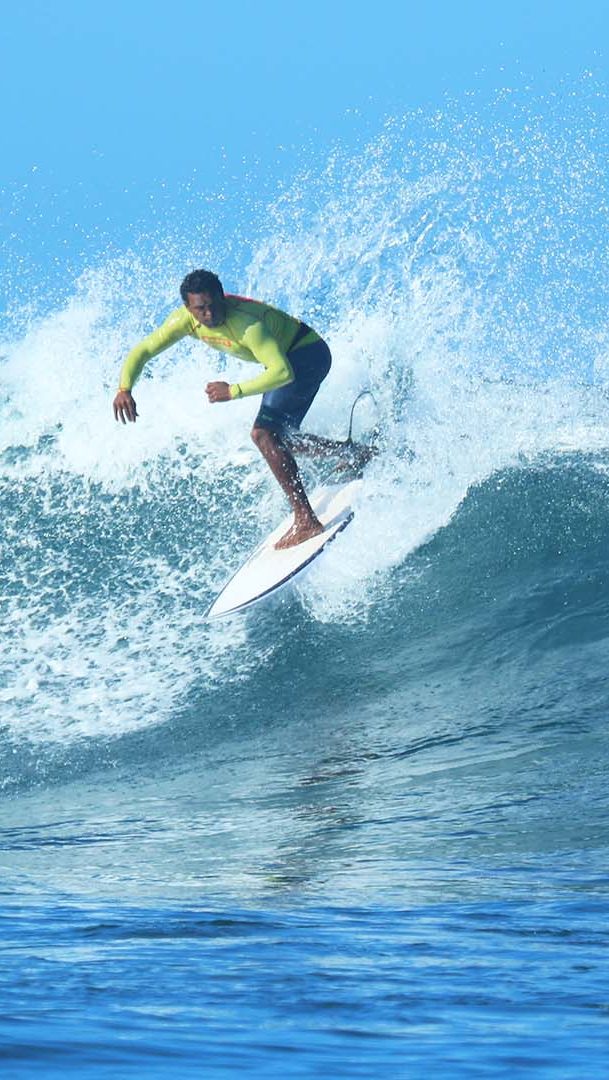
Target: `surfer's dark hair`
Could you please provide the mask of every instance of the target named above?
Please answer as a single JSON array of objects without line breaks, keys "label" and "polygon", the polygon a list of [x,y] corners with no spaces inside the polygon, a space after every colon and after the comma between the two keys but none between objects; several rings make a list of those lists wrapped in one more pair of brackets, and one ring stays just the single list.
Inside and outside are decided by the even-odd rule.
[{"label": "surfer's dark hair", "polygon": [[186,305],[189,294],[197,294],[205,292],[223,297],[224,293],[223,287],[219,278],[213,273],[209,271],[200,269],[191,272],[184,279],[180,287],[180,294],[183,301]]}]

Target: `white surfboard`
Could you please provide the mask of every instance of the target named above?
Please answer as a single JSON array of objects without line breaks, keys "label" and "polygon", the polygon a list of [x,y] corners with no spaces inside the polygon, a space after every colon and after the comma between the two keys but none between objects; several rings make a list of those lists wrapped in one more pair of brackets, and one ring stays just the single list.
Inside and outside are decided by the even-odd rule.
[{"label": "white surfboard", "polygon": [[293,520],[291,514],[268,536],[227,583],[212,604],[207,614],[209,618],[215,618],[240,611],[265,598],[290,582],[318,557],[325,548],[349,523],[353,517],[352,503],[362,483],[358,478],[345,483],[326,485],[315,490],[309,499],[315,513],[324,526],[323,532],[291,548],[276,550],[274,544],[289,528]]}]

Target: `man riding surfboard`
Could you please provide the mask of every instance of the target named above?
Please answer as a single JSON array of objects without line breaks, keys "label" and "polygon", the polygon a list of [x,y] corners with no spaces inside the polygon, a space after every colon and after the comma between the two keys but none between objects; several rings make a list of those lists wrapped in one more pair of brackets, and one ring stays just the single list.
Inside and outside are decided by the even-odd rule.
[{"label": "man riding surfboard", "polygon": [[328,345],[314,330],[301,321],[266,303],[225,293],[218,277],[207,270],[196,270],[186,276],[180,288],[183,306],[172,312],[161,326],[132,349],[124,361],[113,406],[116,420],[135,422],[138,415],[132,389],[146,362],[187,335],[197,338],[213,348],[262,365],[265,371],[239,384],[216,381],[207,384],[206,393],[210,403],[229,402],[241,397],[262,394],[262,401],[251,432],[251,436],[289,500],[294,514],[293,524],[274,546],[279,549],[294,546],[323,531],[323,526],[314,514],[304,488],[294,453],[322,456],[342,455],[358,468],[372,456],[370,448],[300,433],[299,428],[331,366],[331,355]]}]

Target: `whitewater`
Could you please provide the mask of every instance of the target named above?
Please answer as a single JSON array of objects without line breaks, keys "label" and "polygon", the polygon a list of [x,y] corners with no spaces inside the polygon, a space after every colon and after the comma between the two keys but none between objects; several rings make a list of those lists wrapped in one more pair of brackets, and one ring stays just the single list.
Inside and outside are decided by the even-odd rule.
[{"label": "whitewater", "polygon": [[[7,1076],[104,1075],[412,1076],[600,1074],[607,1055],[607,690],[609,470],[609,378],[606,126],[599,117],[598,89],[584,83],[541,99],[525,90],[392,119],[360,144],[309,157],[273,193],[244,196],[235,237],[227,202],[176,191],[174,211],[132,249],[103,251],[59,290],[54,275],[6,266],[0,368],[0,776],[2,861],[0,1031]],[[292,587],[241,616],[210,623],[204,613],[226,579],[286,511],[282,495],[248,437],[256,399],[209,407],[202,388],[211,377],[237,377],[238,364],[188,340],[151,361],[135,391],[140,419],[127,428],[113,422],[111,403],[124,353],[178,304],[179,281],[197,265],[219,272],[226,289],[272,302],[320,329],[333,349],[333,368],[303,426],[324,436],[345,438],[352,399],[365,387],[374,393],[357,410],[355,437],[380,426],[380,452],[367,469],[352,524]],[[309,484],[321,478],[316,464],[304,465]]]}]

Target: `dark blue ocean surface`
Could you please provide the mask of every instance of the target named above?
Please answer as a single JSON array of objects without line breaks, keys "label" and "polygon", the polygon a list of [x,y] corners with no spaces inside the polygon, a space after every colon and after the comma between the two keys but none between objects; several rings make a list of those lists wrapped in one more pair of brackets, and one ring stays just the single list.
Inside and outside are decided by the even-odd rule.
[{"label": "dark blue ocean surface", "polygon": [[606,908],[600,902],[526,900],[433,904],[406,908],[306,907],[299,911],[178,908],[37,908],[3,917],[3,943],[13,978],[8,980],[5,964],[0,982],[4,1001],[0,1032],[8,1052],[3,1075],[150,1075],[395,1076],[422,1075],[429,1067],[437,1075],[539,1074],[575,1077],[605,1060],[608,1022],[604,971],[606,944]]},{"label": "dark blue ocean surface", "polygon": [[[609,377],[605,235],[597,229],[607,190],[590,103],[574,99],[560,125],[551,108],[498,103],[484,118],[417,118],[393,124],[356,157],[339,156],[284,191],[272,206],[246,260],[216,264],[228,286],[284,305],[326,329],[335,365],[306,423],[324,435],[345,435],[351,402],[363,385],[375,392],[356,418],[359,431],[380,424],[380,454],[367,469],[352,524],[293,587],[239,617],[209,624],[204,612],[226,578],[286,508],[247,435],[256,400],[207,407],[201,386],[229,363],[186,343],[157,359],[136,389],[140,418],[135,427],[115,426],[108,408],[124,349],[175,303],[174,261],[126,254],[89,268],[64,306],[3,324],[0,467],[0,1053],[2,1077],[233,1076],[604,1076],[609,1059],[608,894]],[[184,233],[181,256],[188,267],[200,259]],[[316,465],[306,465],[307,483],[321,478]]]}]

